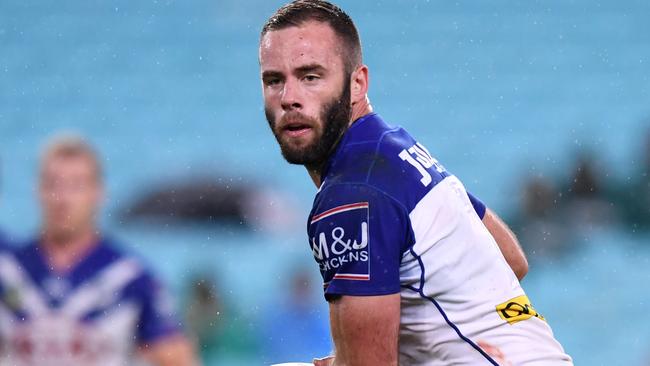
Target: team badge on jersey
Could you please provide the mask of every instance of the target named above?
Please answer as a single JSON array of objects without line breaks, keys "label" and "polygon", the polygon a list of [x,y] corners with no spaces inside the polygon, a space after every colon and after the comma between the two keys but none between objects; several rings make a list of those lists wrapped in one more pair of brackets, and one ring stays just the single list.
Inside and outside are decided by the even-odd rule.
[{"label": "team badge on jersey", "polygon": [[309,227],[310,241],[314,257],[318,263],[327,285],[332,280],[355,280],[366,281],[370,279],[369,251],[369,202],[358,202],[357,203],[347,204],[335,207],[315,215],[311,218]]}]

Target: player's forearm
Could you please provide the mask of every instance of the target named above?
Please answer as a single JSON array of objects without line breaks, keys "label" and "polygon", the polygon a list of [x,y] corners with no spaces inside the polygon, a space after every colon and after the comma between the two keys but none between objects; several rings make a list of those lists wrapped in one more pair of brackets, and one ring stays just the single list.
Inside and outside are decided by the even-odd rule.
[{"label": "player's forearm", "polygon": [[486,227],[495,240],[506,261],[513,271],[518,279],[520,280],[524,278],[528,271],[528,262],[516,236],[509,228],[494,212],[487,208],[483,221],[483,222]]},{"label": "player's forearm", "polygon": [[397,365],[397,358],[400,309],[400,294],[395,294],[379,296],[344,296],[330,304],[330,314],[332,333],[336,350],[336,355],[332,364],[338,366],[388,366]]},{"label": "player's forearm", "polygon": [[192,344],[188,339],[180,335],[176,335],[166,339],[162,340],[149,347],[146,349],[142,350],[142,354],[145,359],[153,365],[158,366],[200,366],[196,353]]}]

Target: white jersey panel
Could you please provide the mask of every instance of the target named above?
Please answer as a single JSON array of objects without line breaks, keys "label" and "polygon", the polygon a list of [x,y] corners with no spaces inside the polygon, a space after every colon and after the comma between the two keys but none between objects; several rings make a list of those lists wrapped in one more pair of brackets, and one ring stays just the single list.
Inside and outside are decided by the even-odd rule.
[{"label": "white jersey panel", "polygon": [[13,290],[21,293],[25,300],[20,303],[30,315],[41,316],[47,312],[47,305],[41,293],[31,280],[29,276],[12,255],[6,254],[0,255],[0,283],[12,284]]},{"label": "white jersey panel", "polygon": [[[507,264],[496,243],[476,214],[461,182],[455,176],[449,176],[432,188],[409,214],[416,243],[403,257],[400,270],[402,306],[400,338],[400,365],[468,365],[487,364],[536,365],[542,356],[544,365],[571,365],[571,359],[564,352],[545,321],[533,316],[510,323],[500,316],[496,307],[525,294],[514,274]],[[497,349],[504,357],[495,357],[491,349]]]}]

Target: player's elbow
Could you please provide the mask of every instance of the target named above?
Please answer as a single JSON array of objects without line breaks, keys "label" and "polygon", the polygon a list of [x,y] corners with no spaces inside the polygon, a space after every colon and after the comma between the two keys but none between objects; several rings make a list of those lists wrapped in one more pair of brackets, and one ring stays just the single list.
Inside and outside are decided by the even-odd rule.
[{"label": "player's elbow", "polygon": [[516,263],[511,263],[511,267],[516,276],[520,281],[525,277],[528,272],[529,268],[528,262],[525,256],[521,255],[515,262]]}]

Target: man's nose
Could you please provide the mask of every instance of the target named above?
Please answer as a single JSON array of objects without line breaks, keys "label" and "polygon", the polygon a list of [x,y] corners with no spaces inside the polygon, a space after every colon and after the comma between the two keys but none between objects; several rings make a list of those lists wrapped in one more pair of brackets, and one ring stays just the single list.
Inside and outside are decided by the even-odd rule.
[{"label": "man's nose", "polygon": [[285,81],[282,93],[281,102],[282,109],[286,111],[302,108],[300,91],[298,81],[296,80],[289,79]]}]

